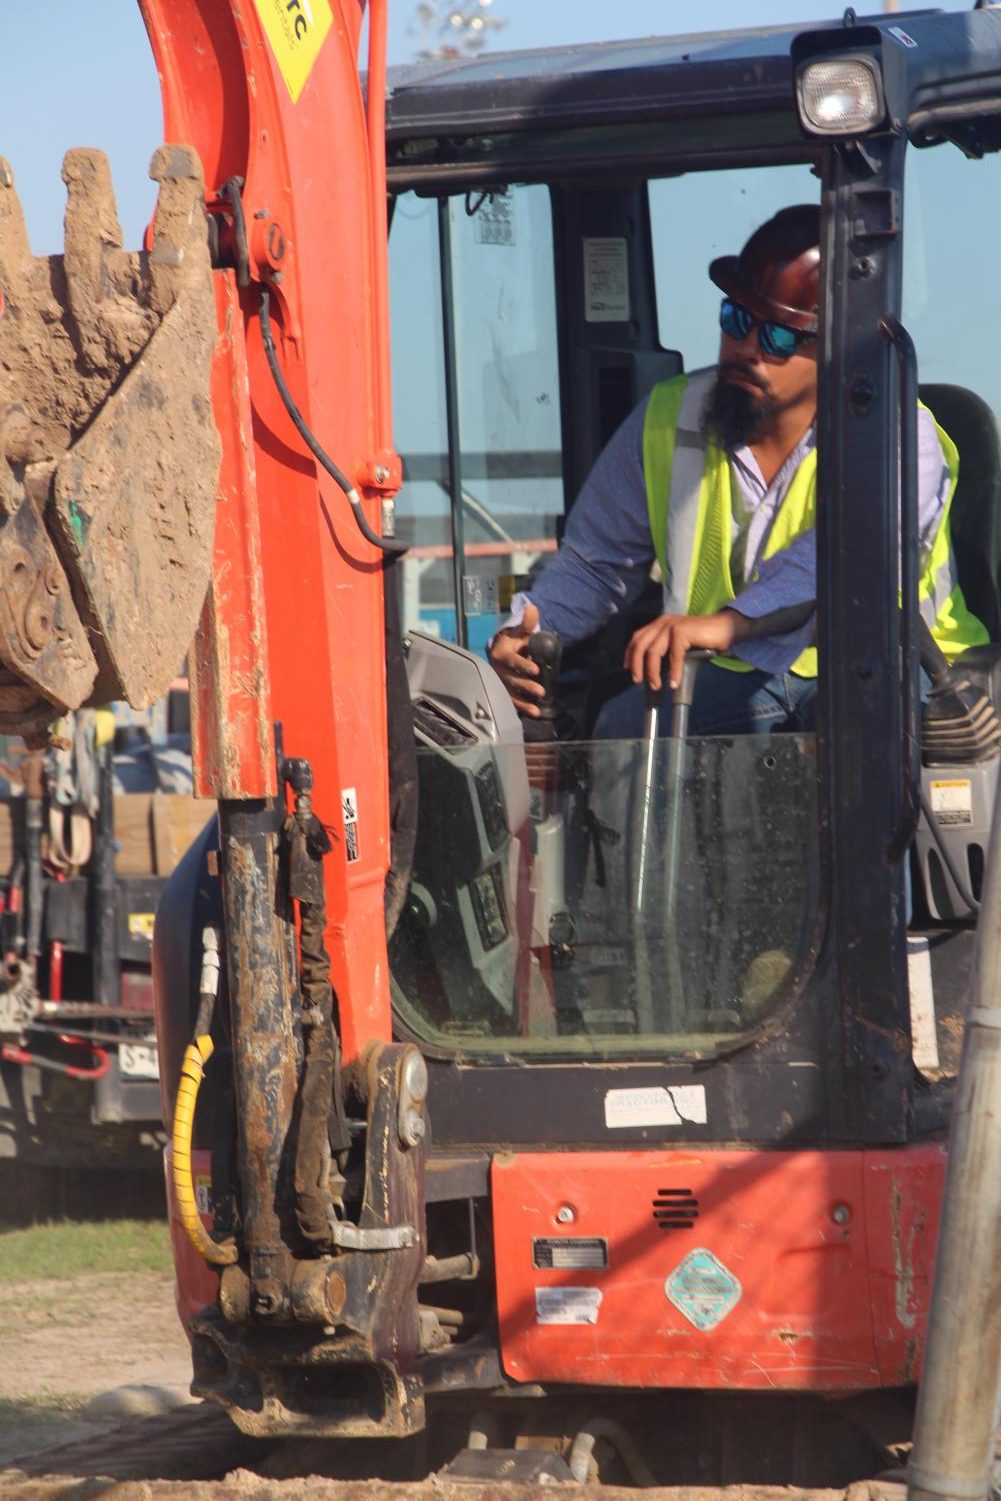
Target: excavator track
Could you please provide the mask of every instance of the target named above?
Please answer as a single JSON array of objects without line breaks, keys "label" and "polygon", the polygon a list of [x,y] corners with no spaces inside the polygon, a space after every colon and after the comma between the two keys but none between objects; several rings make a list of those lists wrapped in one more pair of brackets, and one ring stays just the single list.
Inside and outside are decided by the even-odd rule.
[{"label": "excavator track", "polygon": [[[95,1437],[43,1450],[0,1472],[1,1501],[67,1501],[105,1497],[119,1501],[149,1501],[184,1497],[191,1501],[234,1501],[265,1497],[272,1501],[441,1501],[534,1501],[544,1480],[506,1478],[527,1468],[518,1462],[534,1451],[480,1451],[479,1476],[460,1462],[419,1475],[422,1444],[413,1442],[388,1446],[376,1440],[377,1458],[371,1441],[336,1445],[321,1441],[298,1443],[255,1440],[238,1433],[223,1414],[203,1404],[120,1426]],[[809,1488],[748,1484],[721,1486],[649,1486],[641,1490],[652,1501],[905,1501],[906,1486],[896,1479],[861,1481],[839,1488]],[[575,1492],[607,1501],[625,1501],[638,1493],[638,1487],[554,1479],[547,1484],[569,1495]]]},{"label": "excavator track", "polygon": [[[493,1501],[530,1501],[543,1485],[608,1501],[624,1501],[640,1492],[658,1501],[905,1501],[905,1471],[889,1468],[880,1477],[831,1486],[750,1482],[713,1485],[651,1483],[669,1477],[662,1464],[656,1477],[645,1470],[640,1447],[622,1427],[614,1446],[599,1443],[606,1430],[615,1438],[616,1420],[596,1417],[589,1425],[600,1441],[583,1447],[560,1433],[559,1397],[533,1403],[538,1416],[525,1426],[515,1448],[503,1448],[506,1426],[487,1410],[465,1406],[431,1415],[428,1431],[406,1440],[262,1440],[242,1435],[216,1406],[196,1402],[156,1416],[110,1424],[98,1433],[20,1457],[0,1472],[0,1501],[74,1501],[101,1496],[127,1501],[185,1497],[197,1501],[232,1501],[252,1497],[310,1501],[443,1501],[464,1497]],[[811,1452],[803,1453],[803,1434],[794,1426],[785,1435],[791,1460],[787,1471],[821,1478],[826,1464],[834,1476],[840,1460],[818,1438]],[[754,1441],[748,1437],[742,1449],[727,1456],[727,1473],[762,1474]],[[566,1462],[580,1457],[584,1453],[586,1481],[575,1480]],[[666,1425],[680,1418],[669,1397],[660,1401]],[[691,1463],[679,1466],[678,1474],[691,1479]],[[746,1433],[753,1434],[757,1419],[749,1415]]]}]

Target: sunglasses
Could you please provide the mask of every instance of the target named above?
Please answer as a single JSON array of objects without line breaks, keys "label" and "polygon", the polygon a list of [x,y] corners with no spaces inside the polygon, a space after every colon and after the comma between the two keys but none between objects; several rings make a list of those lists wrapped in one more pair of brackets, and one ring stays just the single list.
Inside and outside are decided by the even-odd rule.
[{"label": "sunglasses", "polygon": [[815,340],[816,334],[794,330],[776,322],[758,320],[742,305],[727,297],[722,300],[719,317],[720,328],[725,335],[737,341],[744,340],[752,328],[757,328],[759,345],[763,353],[774,358],[785,360],[792,356],[801,345]]}]

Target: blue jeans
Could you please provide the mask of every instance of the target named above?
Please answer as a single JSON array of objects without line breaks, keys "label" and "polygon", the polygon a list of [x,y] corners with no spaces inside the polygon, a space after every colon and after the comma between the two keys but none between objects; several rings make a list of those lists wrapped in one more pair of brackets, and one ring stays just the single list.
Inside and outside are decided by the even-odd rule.
[{"label": "blue jeans", "polygon": [[[762,671],[734,672],[705,661],[698,671],[689,722],[690,736],[768,733],[777,730],[806,731],[813,730],[817,679],[799,677],[793,674],[769,675]],[[635,740],[643,736],[645,715],[645,687],[634,684],[601,707],[593,733],[595,739]],[[666,687],[661,696],[659,730],[663,736],[670,732],[673,694]]]}]

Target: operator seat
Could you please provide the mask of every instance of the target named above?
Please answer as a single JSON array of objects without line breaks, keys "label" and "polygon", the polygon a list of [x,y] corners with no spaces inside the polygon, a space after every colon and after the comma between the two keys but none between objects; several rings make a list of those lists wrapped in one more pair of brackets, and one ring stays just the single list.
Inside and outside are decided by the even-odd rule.
[{"label": "operator seat", "polygon": [[920,386],[920,397],[955,443],[959,453],[959,476],[950,514],[951,535],[958,577],[967,604],[984,624],[992,643],[1001,642],[1001,431],[992,408],[976,393],[959,385],[934,383]]}]

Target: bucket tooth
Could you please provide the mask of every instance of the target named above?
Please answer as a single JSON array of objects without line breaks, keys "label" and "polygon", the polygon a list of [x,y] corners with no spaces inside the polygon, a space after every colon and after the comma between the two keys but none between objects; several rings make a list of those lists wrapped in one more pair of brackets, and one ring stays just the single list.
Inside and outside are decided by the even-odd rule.
[{"label": "bucket tooth", "polygon": [[107,159],[97,150],[68,151],[62,171],[68,194],[64,256],[32,257],[11,169],[0,158],[0,572],[10,593],[0,607],[0,725],[8,732],[37,729],[69,708],[121,697],[142,708],[164,693],[191,644],[210,577],[220,445],[212,413],[211,382],[217,327],[201,165],[191,148],[167,145],[156,152],[150,169],[159,189],[151,253],[124,251]]}]

